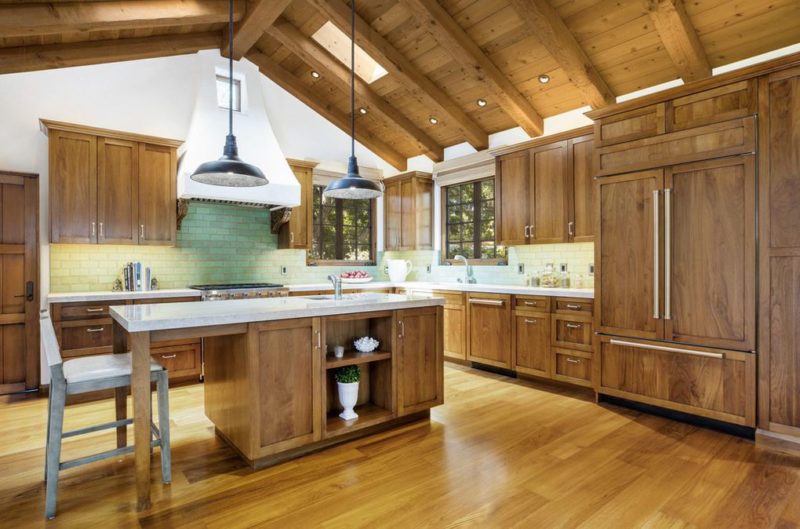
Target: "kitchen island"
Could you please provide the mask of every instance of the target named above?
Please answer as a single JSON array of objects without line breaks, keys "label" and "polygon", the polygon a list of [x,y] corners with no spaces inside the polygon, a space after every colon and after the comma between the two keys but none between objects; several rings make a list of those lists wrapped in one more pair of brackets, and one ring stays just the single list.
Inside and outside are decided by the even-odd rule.
[{"label": "kitchen island", "polygon": [[[205,411],[219,435],[256,469],[349,439],[429,416],[429,408],[443,403],[443,298],[423,299],[393,294],[351,294],[338,301],[326,296],[112,306],[109,312],[114,321],[114,352],[132,351],[133,363],[132,391],[134,407],[137,507],[141,510],[150,507],[150,474],[149,421],[151,401],[149,375],[150,342],[198,337],[205,337]],[[359,418],[348,421],[340,420],[334,369],[357,364],[362,372],[356,409]],[[359,353],[351,349],[353,338],[370,335],[381,343],[373,353]],[[332,353],[334,345],[345,345],[344,358],[334,358]],[[124,432],[119,433],[118,442],[124,442]]]}]

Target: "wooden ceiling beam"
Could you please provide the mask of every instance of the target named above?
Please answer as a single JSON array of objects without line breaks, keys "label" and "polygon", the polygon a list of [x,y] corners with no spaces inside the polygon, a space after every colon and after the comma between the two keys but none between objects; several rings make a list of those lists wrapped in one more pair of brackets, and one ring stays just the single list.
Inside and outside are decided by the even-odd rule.
[{"label": "wooden ceiling beam", "polygon": [[[35,36],[75,32],[140,29],[187,25],[214,24],[228,21],[228,2],[224,0],[216,0],[200,2],[187,2],[132,0],[124,1],[16,4],[0,5],[0,38]],[[234,11],[235,20],[241,17],[244,3],[238,2]]]},{"label": "wooden ceiling beam", "polygon": [[[250,5],[242,20],[234,25],[233,58],[237,60],[253,47],[257,41],[264,33],[283,12],[293,0],[257,0],[254,4]],[[229,53],[229,33],[227,27],[223,33],[221,48],[222,55],[227,57]]]},{"label": "wooden ceiling beam", "polygon": [[[255,64],[263,74],[347,134],[350,135],[350,117],[336,109],[332,104],[323,102],[318,94],[290,72],[256,49],[252,49],[247,53],[246,58]],[[356,127],[356,140],[375,154],[400,171],[405,171],[407,167],[407,158],[363,127]]]},{"label": "wooden ceiling beam", "polygon": [[572,84],[582,93],[588,105],[597,108],[614,103],[616,99],[613,93],[556,11],[547,0],[511,0],[511,4],[528,28],[543,45],[567,75]]},{"label": "wooden ceiling beam", "polygon": [[152,37],[79,42],[73,43],[36,46],[26,46],[10,48],[0,48],[0,74],[40,70],[170,56],[194,53],[200,50],[217,48],[219,44],[219,32],[214,32],[203,33],[168,35]]},{"label": "wooden ceiling beam", "polygon": [[480,48],[436,0],[400,0],[414,17],[454,59],[466,71],[470,73],[472,78],[485,85],[491,91],[506,113],[530,136],[538,136],[543,134],[543,119],[526,98],[488,57],[483,52]]},{"label": "wooden ceiling beam", "polygon": [[[350,94],[350,70],[321,46],[305,35],[288,21],[280,19],[266,31],[272,37],[280,42],[307,64],[322,74],[341,91]],[[420,152],[437,162],[443,160],[443,147],[398,110],[373,91],[360,77],[356,76],[355,89],[358,105],[383,117],[406,134],[406,136],[416,144]]]},{"label": "wooden ceiling beam", "polygon": [[[488,134],[473,120],[466,114],[460,106],[422,72],[364,19],[356,14],[356,43],[368,54],[380,64],[422,104],[433,109],[443,117],[439,122],[458,129],[461,134],[476,150],[488,148]],[[349,36],[351,30],[350,7],[341,0],[310,0],[320,13],[330,20]]]},{"label": "wooden ceiling beam", "polygon": [[678,70],[684,82],[700,80],[711,76],[712,71],[703,47],[681,0],[651,0],[649,9],[652,20],[667,53]]}]

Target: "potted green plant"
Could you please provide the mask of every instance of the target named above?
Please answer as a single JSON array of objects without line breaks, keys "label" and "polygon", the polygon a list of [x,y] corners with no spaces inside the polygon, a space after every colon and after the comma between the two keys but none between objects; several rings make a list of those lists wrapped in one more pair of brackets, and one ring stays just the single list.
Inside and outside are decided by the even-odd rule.
[{"label": "potted green plant", "polygon": [[350,420],[358,418],[358,414],[353,409],[357,403],[359,390],[360,371],[359,367],[355,365],[340,367],[334,373],[334,377],[337,383],[339,400],[343,410],[338,416],[345,420]]}]

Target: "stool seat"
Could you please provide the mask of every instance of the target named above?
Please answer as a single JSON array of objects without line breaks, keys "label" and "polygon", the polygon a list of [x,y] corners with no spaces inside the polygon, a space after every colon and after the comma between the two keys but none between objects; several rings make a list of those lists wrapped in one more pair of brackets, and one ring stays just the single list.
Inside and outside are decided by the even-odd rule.
[{"label": "stool seat", "polygon": [[[131,352],[121,354],[109,354],[83,357],[63,361],[63,371],[66,382],[70,384],[100,380],[124,376],[131,376]],[[165,369],[151,357],[150,362],[150,372],[156,372]]]}]

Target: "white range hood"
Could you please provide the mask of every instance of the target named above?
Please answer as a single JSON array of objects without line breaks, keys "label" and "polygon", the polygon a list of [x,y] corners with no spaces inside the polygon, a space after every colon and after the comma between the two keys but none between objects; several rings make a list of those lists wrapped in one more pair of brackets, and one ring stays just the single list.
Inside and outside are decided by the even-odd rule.
[{"label": "white range hood", "polygon": [[228,60],[221,57],[218,50],[198,52],[196,73],[198,85],[194,109],[187,138],[179,153],[180,159],[178,171],[178,198],[241,204],[255,206],[296,206],[300,204],[300,187],[280,148],[267,115],[258,69],[248,61],[241,61],[234,64],[234,79],[241,81],[241,112],[234,112],[233,132],[237,139],[240,159],[260,168],[270,182],[265,186],[245,188],[224,187],[202,184],[191,180],[190,176],[201,163],[217,159],[221,156],[228,128],[228,110],[219,107],[217,93],[217,75],[228,77]]}]

